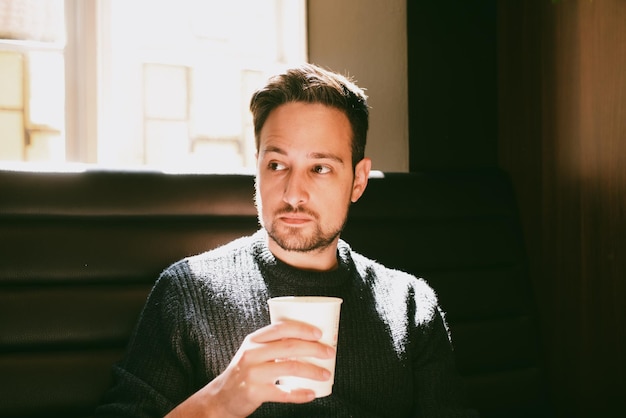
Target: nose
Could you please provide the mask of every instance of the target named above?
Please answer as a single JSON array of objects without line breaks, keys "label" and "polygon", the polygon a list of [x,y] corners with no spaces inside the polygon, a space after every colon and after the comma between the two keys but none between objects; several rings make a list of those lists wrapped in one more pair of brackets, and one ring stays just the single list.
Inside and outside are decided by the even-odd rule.
[{"label": "nose", "polygon": [[307,202],[308,198],[308,190],[306,176],[292,171],[287,177],[283,194],[283,200],[291,206],[291,207],[296,208]]}]

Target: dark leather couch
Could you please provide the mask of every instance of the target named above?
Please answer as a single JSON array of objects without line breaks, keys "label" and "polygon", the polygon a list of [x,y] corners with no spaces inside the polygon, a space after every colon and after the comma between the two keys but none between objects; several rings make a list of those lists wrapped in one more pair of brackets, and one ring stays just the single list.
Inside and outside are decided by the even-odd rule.
[{"label": "dark leather couch", "polygon": [[[175,175],[152,172],[90,171],[69,173],[40,173],[0,170],[0,417],[60,416],[69,417],[89,416],[109,382],[110,364],[119,359],[152,283],[164,267],[182,257],[212,248],[258,228],[253,200],[253,177],[246,175]],[[344,237],[358,251],[387,264],[426,278],[436,289],[451,325],[459,370],[467,384],[469,400],[486,417],[546,417],[548,411],[538,350],[537,326],[520,229],[511,185],[505,173],[490,170],[475,172],[397,174],[387,173],[372,178],[364,196],[352,209]]]}]

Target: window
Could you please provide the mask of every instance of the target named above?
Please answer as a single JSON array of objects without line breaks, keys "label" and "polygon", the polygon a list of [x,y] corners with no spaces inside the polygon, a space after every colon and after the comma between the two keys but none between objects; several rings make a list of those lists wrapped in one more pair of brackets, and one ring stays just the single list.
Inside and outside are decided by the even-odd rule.
[{"label": "window", "polygon": [[18,161],[58,160],[63,158],[64,96],[64,86],[63,47],[64,41],[63,18],[63,4],[61,0],[27,1],[11,1],[1,0],[0,5],[0,61],[0,159]]},{"label": "window", "polygon": [[91,163],[109,167],[145,167],[171,171],[240,171],[252,168],[254,157],[254,138],[248,103],[252,92],[277,70],[306,60],[305,0],[68,0],[0,0],[0,103],[0,161]]}]

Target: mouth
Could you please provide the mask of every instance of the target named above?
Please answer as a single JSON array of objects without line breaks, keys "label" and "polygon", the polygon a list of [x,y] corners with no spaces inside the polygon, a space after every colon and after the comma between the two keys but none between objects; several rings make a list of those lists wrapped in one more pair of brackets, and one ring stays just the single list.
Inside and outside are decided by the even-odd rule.
[{"label": "mouth", "polygon": [[276,214],[276,219],[285,225],[295,227],[307,224],[316,220],[315,214],[309,211],[302,208],[295,210],[292,207],[287,209],[279,210]]},{"label": "mouth", "polygon": [[283,214],[278,217],[278,220],[290,226],[294,226],[303,225],[312,221],[311,217],[299,214]]}]

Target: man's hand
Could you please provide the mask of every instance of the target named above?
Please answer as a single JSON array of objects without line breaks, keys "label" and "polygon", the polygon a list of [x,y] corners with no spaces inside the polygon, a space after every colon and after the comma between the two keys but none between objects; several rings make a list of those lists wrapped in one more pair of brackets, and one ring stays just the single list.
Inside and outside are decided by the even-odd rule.
[{"label": "man's hand", "polygon": [[167,417],[172,418],[179,416],[196,417],[240,418],[250,415],[264,402],[305,403],[313,400],[315,396],[313,390],[299,389],[288,392],[279,388],[276,383],[281,376],[294,376],[324,381],[330,378],[329,371],[310,363],[293,360],[298,357],[314,357],[322,359],[332,358],[335,354],[334,349],[318,341],[322,335],[320,330],[308,324],[292,321],[283,321],[262,328],[247,336],[242,345],[224,372],[172,411]]}]

